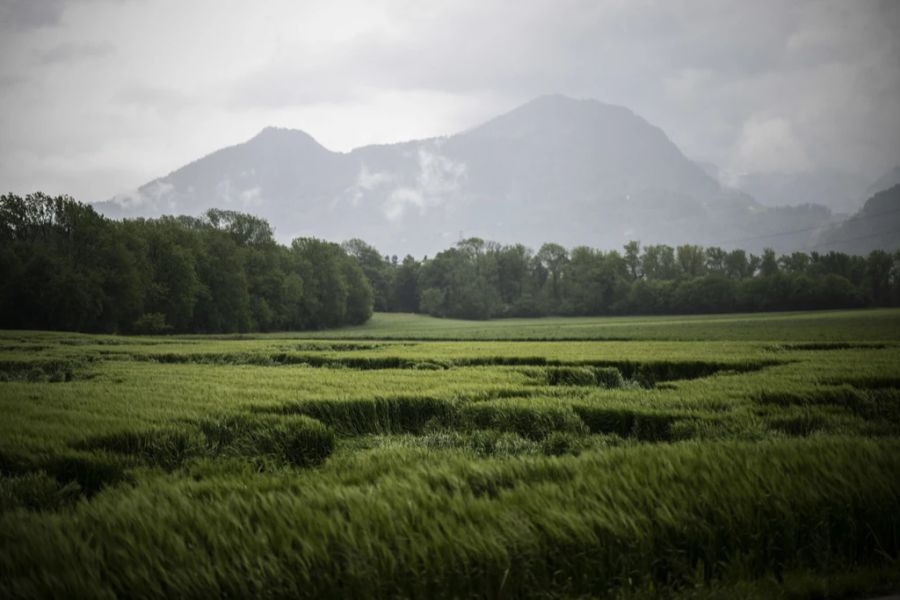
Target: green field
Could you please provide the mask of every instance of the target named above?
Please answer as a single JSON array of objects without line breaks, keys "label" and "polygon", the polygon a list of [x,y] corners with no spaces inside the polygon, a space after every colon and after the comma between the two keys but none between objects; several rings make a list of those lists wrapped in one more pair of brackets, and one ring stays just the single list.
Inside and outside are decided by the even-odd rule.
[{"label": "green field", "polygon": [[365,326],[331,331],[237,336],[121,337],[48,332],[0,331],[0,597],[373,597],[854,598],[900,590],[900,309],[686,317],[565,318],[471,322],[379,313]]},{"label": "green field", "polygon": [[465,340],[664,340],[699,341],[713,340],[732,341],[839,341],[897,339],[900,334],[900,311],[893,309],[871,309],[867,310],[700,315],[621,317],[573,317],[526,319],[502,319],[487,321],[472,321],[449,319],[435,319],[424,315],[377,313],[365,325],[328,331],[296,333],[297,337],[328,339],[401,339],[424,340],[436,339]]}]

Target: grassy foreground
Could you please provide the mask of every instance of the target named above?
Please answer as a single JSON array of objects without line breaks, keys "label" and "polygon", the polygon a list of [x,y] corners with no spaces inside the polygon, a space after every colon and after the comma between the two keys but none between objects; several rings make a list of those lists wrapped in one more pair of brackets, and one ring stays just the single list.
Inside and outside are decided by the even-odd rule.
[{"label": "grassy foreground", "polygon": [[378,315],[366,327],[306,334],[214,337],[124,337],[0,331],[0,597],[174,597],[245,596],[360,597],[851,597],[900,590],[900,310],[670,318],[546,319],[480,322],[446,321],[411,315]]}]

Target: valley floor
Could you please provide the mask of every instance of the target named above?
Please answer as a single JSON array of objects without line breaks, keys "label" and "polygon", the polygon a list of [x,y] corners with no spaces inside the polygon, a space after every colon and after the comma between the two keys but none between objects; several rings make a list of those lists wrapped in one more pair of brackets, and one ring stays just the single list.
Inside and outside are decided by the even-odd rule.
[{"label": "valley floor", "polygon": [[377,597],[856,597],[900,590],[900,309],[680,317],[565,318],[471,322],[379,313],[365,326],[332,331],[236,336],[121,337],[48,332],[0,331],[0,597],[228,596]]}]

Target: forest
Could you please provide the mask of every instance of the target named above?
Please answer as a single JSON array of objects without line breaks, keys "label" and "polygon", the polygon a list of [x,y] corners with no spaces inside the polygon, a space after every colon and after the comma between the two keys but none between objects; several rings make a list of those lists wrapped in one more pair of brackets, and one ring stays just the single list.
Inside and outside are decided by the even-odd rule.
[{"label": "forest", "polygon": [[24,196],[0,195],[0,328],[135,333],[215,333],[317,329],[364,323],[374,311],[426,313],[433,316],[472,319],[566,315],[678,314],[846,308],[900,305],[900,252],[874,251],[864,257],[837,252],[779,255],[766,249],[761,256],[715,247],[626,244],[621,252],[546,243],[535,252],[521,244],[503,245],[473,237],[428,259],[388,257],[358,238],[339,244],[311,238],[297,238],[288,247],[275,242],[272,227],[263,219],[234,211],[211,209],[202,217],[112,220],[67,196],[52,197],[39,193]]},{"label": "forest", "polygon": [[760,257],[740,249],[728,251],[718,247],[651,245],[642,246],[636,241],[628,242],[622,251],[606,252],[581,245],[569,250],[556,243],[545,243],[536,253],[522,245],[504,245],[471,237],[429,259],[417,261],[408,255],[402,262],[379,256],[376,250],[355,239],[343,245],[356,257],[373,286],[376,311],[424,312],[433,316],[475,319],[560,315],[577,316],[745,312],[895,306],[900,302],[900,252],[873,251],[866,257],[837,252],[779,255],[767,248]]},{"label": "forest", "polygon": [[358,264],[336,244],[309,238],[297,238],[287,247],[275,243],[270,224],[250,215],[221,210],[209,210],[203,218],[177,217],[116,221],[103,218],[89,206],[67,198],[33,194],[24,198],[8,194],[0,199],[0,328],[148,333],[207,332],[212,333],[324,328],[363,323],[372,315],[372,291]]}]

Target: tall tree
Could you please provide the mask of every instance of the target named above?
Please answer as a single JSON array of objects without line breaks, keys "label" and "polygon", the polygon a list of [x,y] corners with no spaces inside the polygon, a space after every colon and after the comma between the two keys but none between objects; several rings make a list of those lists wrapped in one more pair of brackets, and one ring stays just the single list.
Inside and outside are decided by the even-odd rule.
[{"label": "tall tree", "polygon": [[641,267],[640,250],[640,241],[630,241],[624,245],[624,258],[628,275],[632,281],[639,279],[644,274]]},{"label": "tall tree", "polygon": [[552,302],[553,311],[558,310],[558,305],[560,298],[560,282],[563,270],[569,259],[568,253],[566,249],[558,244],[552,243],[545,243],[540,248],[535,257],[546,270],[549,275],[550,287],[550,298]]},{"label": "tall tree", "polygon": [[342,246],[346,253],[355,259],[372,288],[373,295],[374,311],[392,311],[394,280],[396,267],[385,257],[380,254],[377,249],[362,240],[354,238],[343,243]]}]

